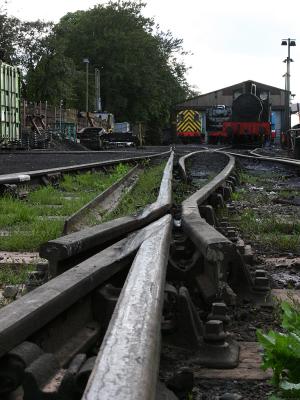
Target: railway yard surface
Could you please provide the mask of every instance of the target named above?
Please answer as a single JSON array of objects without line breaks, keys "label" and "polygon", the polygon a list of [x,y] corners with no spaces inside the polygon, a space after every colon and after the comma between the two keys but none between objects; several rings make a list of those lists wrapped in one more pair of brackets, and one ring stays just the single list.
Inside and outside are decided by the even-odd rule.
[{"label": "railway yard surface", "polygon": [[300,162],[276,147],[249,150],[213,145],[177,145],[97,151],[3,151],[0,157],[0,399],[9,400],[97,400],[159,400],[219,400],[300,398],[298,379],[300,358]]},{"label": "railway yard surface", "polygon": [[[20,152],[13,152],[1,153],[0,166],[1,174],[8,174],[27,171],[48,169],[57,167],[70,166],[78,164],[83,164],[108,161],[123,158],[131,158],[135,156],[137,157],[143,154],[146,155],[150,155],[154,153],[150,150],[148,151],[135,151],[131,150],[125,151],[103,151],[79,152],[81,151],[70,152],[36,151],[28,153]],[[164,151],[168,150],[167,146]]]}]

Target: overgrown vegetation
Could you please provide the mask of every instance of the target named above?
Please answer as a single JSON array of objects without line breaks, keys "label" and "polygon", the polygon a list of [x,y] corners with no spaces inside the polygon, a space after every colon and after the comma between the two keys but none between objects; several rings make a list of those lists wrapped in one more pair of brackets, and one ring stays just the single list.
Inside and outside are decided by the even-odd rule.
[{"label": "overgrown vegetation", "polygon": [[47,241],[55,238],[61,236],[65,217],[69,216],[76,211],[93,198],[127,173],[130,167],[127,165],[120,164],[105,175],[103,172],[93,173],[88,172],[81,175],[65,175],[58,188],[50,186],[39,188],[29,193],[25,201],[9,196],[0,197],[0,229],[1,233],[0,250],[14,251],[29,250],[37,250],[40,244]]},{"label": "overgrown vegetation", "polygon": [[[241,206],[236,213],[229,215],[232,222],[239,226],[244,236],[267,247],[275,249],[279,251],[289,251],[300,252],[300,220],[293,215],[287,216],[274,212],[274,200],[281,198],[285,199],[300,195],[298,191],[294,190],[278,189],[274,193],[274,182],[282,181],[286,178],[280,174],[267,172],[262,175],[252,175],[245,173],[240,173],[240,180],[243,186],[232,194],[232,200],[241,202]],[[220,212],[226,215],[226,209]]]},{"label": "overgrown vegetation", "polygon": [[197,190],[197,188],[191,184],[183,181],[178,181],[180,182],[173,182],[173,199],[175,204],[179,205],[188,197]]},{"label": "overgrown vegetation", "polygon": [[273,370],[272,384],[276,387],[276,394],[270,398],[274,400],[279,399],[300,399],[300,304],[294,301],[293,304],[286,302],[282,302],[281,306],[282,310],[282,321],[281,325],[285,333],[280,333],[272,330],[266,334],[259,330],[257,332],[257,336],[259,341],[263,347],[264,351],[262,368],[265,370],[269,368]]},{"label": "overgrown vegetation", "polygon": [[147,205],[152,203],[156,201],[159,192],[162,176],[166,163],[164,162],[156,166],[147,168],[146,168],[139,177],[138,181],[134,188],[124,196],[116,209],[104,217],[103,221],[106,221],[124,216],[137,213]]},{"label": "overgrown vegetation", "polygon": [[0,269],[0,288],[4,286],[5,285],[12,285],[23,284],[27,280],[29,272],[34,270],[33,266],[29,264],[27,266],[26,264],[19,267],[10,266],[10,265],[1,266]]}]

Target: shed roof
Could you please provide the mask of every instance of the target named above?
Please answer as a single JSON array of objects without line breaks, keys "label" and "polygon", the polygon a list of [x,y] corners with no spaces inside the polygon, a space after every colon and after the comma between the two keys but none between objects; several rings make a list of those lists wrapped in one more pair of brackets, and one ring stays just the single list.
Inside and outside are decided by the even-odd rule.
[{"label": "shed roof", "polygon": [[193,107],[194,106],[203,106],[205,102],[205,98],[209,99],[212,96],[218,94],[222,94],[222,96],[232,96],[235,91],[239,89],[239,88],[248,84],[254,83],[256,86],[262,90],[269,91],[271,96],[279,96],[287,90],[251,80],[247,80],[236,84],[203,94],[190,98],[185,101],[181,103],[176,104],[175,108],[178,109],[183,108],[189,106]]}]

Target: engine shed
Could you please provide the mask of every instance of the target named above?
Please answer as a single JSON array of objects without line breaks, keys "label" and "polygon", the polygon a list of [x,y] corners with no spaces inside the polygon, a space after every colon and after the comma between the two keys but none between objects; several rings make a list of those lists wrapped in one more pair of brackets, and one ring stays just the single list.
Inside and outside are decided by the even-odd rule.
[{"label": "engine shed", "polygon": [[219,105],[231,107],[234,99],[241,94],[246,92],[247,88],[251,85],[255,87],[262,97],[268,97],[271,105],[271,118],[272,130],[276,132],[276,141],[279,140],[281,131],[285,130],[286,121],[285,108],[286,90],[251,80],[247,80],[236,84],[191,98],[175,106],[175,111],[185,110],[187,109],[197,111],[203,115],[202,124],[202,129],[203,133],[206,133],[205,115],[210,108]]}]

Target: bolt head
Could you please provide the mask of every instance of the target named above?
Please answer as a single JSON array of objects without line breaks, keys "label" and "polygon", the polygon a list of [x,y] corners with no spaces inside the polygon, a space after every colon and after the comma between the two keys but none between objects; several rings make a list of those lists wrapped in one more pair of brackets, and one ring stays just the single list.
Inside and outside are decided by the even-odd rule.
[{"label": "bolt head", "polygon": [[266,271],[262,269],[259,269],[255,270],[255,277],[266,277]]},{"label": "bolt head", "polygon": [[269,286],[269,279],[267,277],[259,276],[260,277],[255,277],[254,282],[255,287],[260,288],[268,288]]},{"label": "bolt head", "polygon": [[223,328],[223,322],[219,320],[209,320],[211,321],[207,321],[204,327],[204,336],[203,334],[204,341],[211,343],[219,343],[217,344],[224,343],[224,342],[226,335]]},{"label": "bolt head", "polygon": [[225,303],[219,302],[217,302],[212,304],[212,314],[215,315],[223,315],[225,316],[227,312],[227,307]]}]

